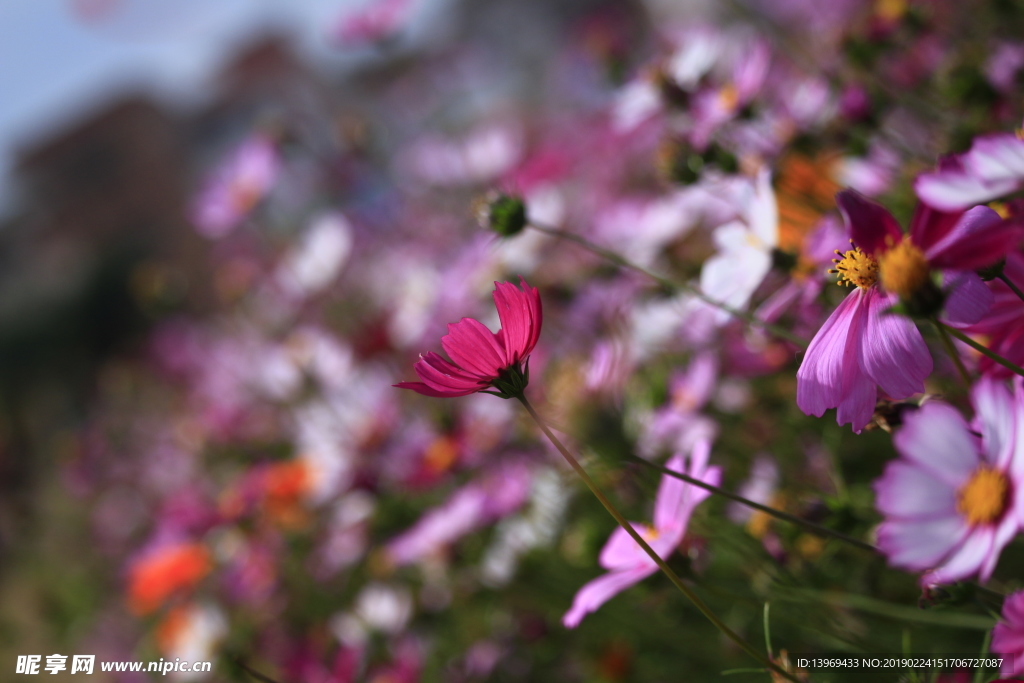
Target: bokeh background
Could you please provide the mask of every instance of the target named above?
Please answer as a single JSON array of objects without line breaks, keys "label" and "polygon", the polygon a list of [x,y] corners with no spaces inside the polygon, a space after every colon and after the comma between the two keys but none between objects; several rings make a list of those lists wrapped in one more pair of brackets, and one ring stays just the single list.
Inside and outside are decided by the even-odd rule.
[{"label": "bokeh background", "polygon": [[[490,282],[522,275],[541,290],[546,319],[530,393],[634,519],[649,518],[658,475],[629,460],[671,449],[651,422],[672,412],[674,445],[717,433],[714,456],[731,488],[757,480],[774,504],[845,532],[867,535],[877,522],[869,487],[893,452],[883,429],[862,434],[802,415],[793,403],[797,349],[776,338],[755,335],[567,243],[529,231],[504,242],[477,226],[475,203],[494,187],[526,195],[532,218],[587,235],[641,263],[693,279],[715,247],[708,231],[735,213],[728,190],[693,187],[704,165],[743,176],[772,167],[784,230],[799,244],[833,214],[832,194],[846,184],[886,199],[904,221],[912,206],[911,177],[979,133],[1019,125],[1020,15],[1013,3],[585,0],[5,0],[0,11],[0,677],[11,681],[18,654],[96,654],[99,660],[186,658],[214,661],[213,681],[249,681],[243,663],[282,683],[457,681],[626,681],[719,680],[720,672],[752,665],[659,577],[633,588],[569,631],[560,622],[578,588],[601,572],[595,558],[613,526],[512,403],[481,395],[448,401],[412,396],[389,386],[411,378],[417,353],[438,349],[445,324],[473,314],[495,328]],[[676,564],[727,622],[760,647],[767,601],[774,651],[979,652],[992,618],[968,599],[966,612],[921,611],[915,577],[886,568],[884,561],[714,502],[701,509]],[[772,55],[768,85],[750,94],[727,65],[698,75],[726,111],[693,161],[663,129],[626,122],[652,106],[623,95],[633,83],[654,83],[667,108],[696,95],[664,78],[671,57],[696,44],[688,59],[727,62],[759,45]],[[1009,547],[997,579],[1012,587],[1022,552]],[[782,322],[809,337],[821,306]],[[96,673],[91,680],[148,680],[145,675]],[[765,680],[765,674],[736,671],[733,680]]]}]

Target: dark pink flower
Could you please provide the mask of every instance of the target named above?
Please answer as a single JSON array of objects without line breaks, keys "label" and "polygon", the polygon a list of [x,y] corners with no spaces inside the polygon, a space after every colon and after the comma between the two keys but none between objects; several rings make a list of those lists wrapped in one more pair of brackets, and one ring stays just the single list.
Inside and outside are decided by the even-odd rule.
[{"label": "dark pink flower", "polygon": [[905,416],[904,425],[896,434],[893,442],[902,457],[888,464],[883,475],[875,484],[878,509],[885,519],[878,531],[878,545],[893,565],[916,571],[923,571],[922,584],[949,583],[977,574],[983,582],[991,576],[1003,547],[1015,536],[1024,517],[1024,496],[1020,494],[1024,478],[1024,440],[1021,433],[1024,394],[1019,383],[1014,397],[1001,382],[985,378],[975,385],[971,398],[977,414],[970,426],[956,409],[936,400]]},{"label": "dark pink flower", "polygon": [[468,317],[448,325],[448,334],[441,338],[442,346],[453,362],[449,362],[432,351],[421,357],[414,367],[422,382],[403,382],[393,386],[410,389],[426,396],[441,397],[463,396],[482,391],[508,398],[521,394],[529,379],[527,359],[537,344],[542,324],[542,309],[538,290],[527,285],[524,279],[520,277],[520,288],[510,282],[496,283],[493,297],[502,327],[495,334],[477,320]]},{"label": "dark pink flower", "polygon": [[1018,591],[1007,596],[1003,604],[1000,622],[994,628],[992,633],[991,652],[1004,655],[1005,659],[1000,673],[1005,676],[1024,674],[1024,591]]}]

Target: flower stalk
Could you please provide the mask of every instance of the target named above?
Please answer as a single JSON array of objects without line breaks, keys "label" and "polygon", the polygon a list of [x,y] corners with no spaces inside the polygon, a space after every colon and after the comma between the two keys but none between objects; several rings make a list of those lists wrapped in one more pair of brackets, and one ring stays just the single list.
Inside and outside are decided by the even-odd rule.
[{"label": "flower stalk", "polygon": [[947,353],[954,363],[965,385],[970,389],[971,383],[971,378],[965,366],[950,337],[949,333],[945,327],[936,320],[933,320],[940,338]]},{"label": "flower stalk", "polygon": [[658,567],[670,580],[716,628],[766,668],[772,672],[794,682],[799,683],[798,679],[765,657],[755,648],[721,621],[711,610],[682,580],[648,544],[597,486],[578,461],[565,447],[544,422],[524,394],[518,394],[517,398],[547,437],[613,518],[644,551]]},{"label": "flower stalk", "polygon": [[751,314],[709,297],[697,287],[670,279],[645,268],[608,249],[602,247],[579,235],[560,229],[531,222],[529,227],[548,235],[576,243],[591,252],[623,268],[642,274],[670,292],[682,291],[692,295],[704,302],[752,325],[762,329],[805,349],[809,342],[778,325],[764,321]]},{"label": "flower stalk", "polygon": [[677,472],[638,457],[632,455],[631,459],[663,474],[674,477],[727,499],[741,504],[779,519],[802,527],[815,534],[840,540],[866,551],[877,553],[881,551],[877,547],[853,537],[777,509],[756,502],[690,476],[684,473]]},{"label": "flower stalk", "polygon": [[951,335],[969,346],[994,362],[1003,366],[1018,375],[1024,377],[1024,369],[999,355],[973,339],[958,329],[938,321],[937,325],[946,331]]}]

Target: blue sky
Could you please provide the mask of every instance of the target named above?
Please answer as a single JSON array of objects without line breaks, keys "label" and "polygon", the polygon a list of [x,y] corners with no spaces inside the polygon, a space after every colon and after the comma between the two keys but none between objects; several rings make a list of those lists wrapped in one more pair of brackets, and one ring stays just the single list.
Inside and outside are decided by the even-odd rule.
[{"label": "blue sky", "polygon": [[[122,92],[144,90],[176,106],[190,106],[207,91],[205,84],[247,39],[272,27],[292,34],[298,51],[316,62],[345,59],[327,40],[327,31],[344,12],[364,4],[366,0],[0,0],[0,212],[10,203],[7,176],[15,151],[49,136],[61,127],[73,123]],[[111,9],[90,20],[83,18],[76,5],[109,5]]]}]

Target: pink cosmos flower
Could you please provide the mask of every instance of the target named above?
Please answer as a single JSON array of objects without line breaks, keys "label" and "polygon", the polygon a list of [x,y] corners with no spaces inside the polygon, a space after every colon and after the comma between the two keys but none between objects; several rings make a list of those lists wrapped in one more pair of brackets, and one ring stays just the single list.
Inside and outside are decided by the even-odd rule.
[{"label": "pink cosmos flower", "polygon": [[220,238],[225,236],[241,222],[272,187],[280,171],[280,158],[276,146],[271,138],[263,134],[255,134],[245,140],[208,180],[192,207],[191,216],[198,231],[208,238]]},{"label": "pink cosmos flower", "polygon": [[460,488],[443,504],[426,512],[414,526],[389,542],[386,547],[387,557],[397,565],[411,564],[439,551],[464,536],[504,517],[519,508],[527,499],[531,480],[530,471],[523,463],[510,463]]},{"label": "pink cosmos flower", "polygon": [[1017,532],[1024,517],[1024,495],[1020,495],[1024,477],[1024,389],[1018,381],[1015,398],[1002,383],[984,378],[972,389],[972,401],[977,414],[969,426],[956,409],[940,402],[931,402],[907,416],[893,440],[902,457],[890,463],[875,485],[878,508],[885,518],[878,532],[878,544],[893,565],[925,573],[921,579],[923,585],[952,582],[978,573],[982,581],[990,578],[1002,549]]},{"label": "pink cosmos flower", "polygon": [[[839,424],[851,423],[857,432],[871,419],[877,396],[876,385],[891,398],[902,399],[924,390],[924,380],[932,371],[932,360],[916,326],[907,318],[885,312],[900,299],[915,306],[930,306],[929,315],[944,304],[946,321],[964,326],[979,321],[992,303],[992,294],[972,271],[1000,260],[1019,238],[1019,231],[986,207],[976,207],[966,212],[944,213],[920,203],[912,219],[909,234],[904,235],[894,217],[880,205],[849,189],[838,194],[836,199],[851,235],[854,248],[842,254],[835,267],[841,283],[856,286],[813,338],[798,372],[797,403],[805,413],[821,417],[825,410],[837,406]],[[932,270],[941,270],[950,289],[945,302],[931,279]]]},{"label": "pink cosmos flower", "polygon": [[1001,621],[993,628],[991,647],[992,652],[1006,656],[1001,670],[1001,674],[1007,676],[1024,674],[1024,591],[1018,591],[1007,596],[1003,603]]},{"label": "pink cosmos flower", "polygon": [[[403,382],[393,386],[412,390],[423,395],[437,397],[458,397],[478,392],[491,393],[508,399],[522,393],[529,380],[528,357],[536,346],[542,326],[542,309],[538,290],[529,286],[520,276],[520,288],[510,282],[496,283],[493,297],[502,328],[495,334],[477,320],[468,317],[448,325],[448,334],[442,337],[441,344],[454,363],[433,352],[423,355],[414,367],[422,382]],[[497,392],[487,390],[491,387],[496,388]]]},{"label": "pink cosmos flower", "polygon": [[[562,619],[566,628],[575,628],[587,614],[596,610],[613,596],[658,571],[658,567],[624,529],[618,527],[612,534],[600,554],[598,562],[608,573],[584,585],[575,596],[572,606]],[[655,501],[653,526],[633,522],[634,527],[660,557],[667,558],[683,540],[693,509],[711,493],[665,474],[661,480]],[[682,455],[675,455],[666,465],[669,469],[686,474],[712,485],[719,485],[722,470],[716,466],[709,467],[710,443],[705,440],[695,446],[689,456],[689,467],[685,469],[685,461]]]},{"label": "pink cosmos flower", "polygon": [[856,286],[827,320],[810,343],[797,374],[797,405],[807,414],[820,417],[829,408],[837,408],[838,424],[852,423],[854,430],[859,432],[871,419],[877,399],[877,386],[893,398],[905,398],[924,390],[924,380],[932,370],[932,359],[916,326],[909,319],[883,313],[897,302],[897,297],[879,289],[879,265],[872,255],[883,248],[885,234],[901,235],[896,222],[883,208],[848,190],[836,197],[857,247],[847,252],[837,266],[840,282]]},{"label": "pink cosmos flower", "polygon": [[961,209],[997,198],[1019,189],[1024,185],[1024,140],[1015,133],[999,133],[976,138],[968,152],[943,159],[937,171],[919,176],[914,184],[919,199],[932,206],[945,211]]}]

